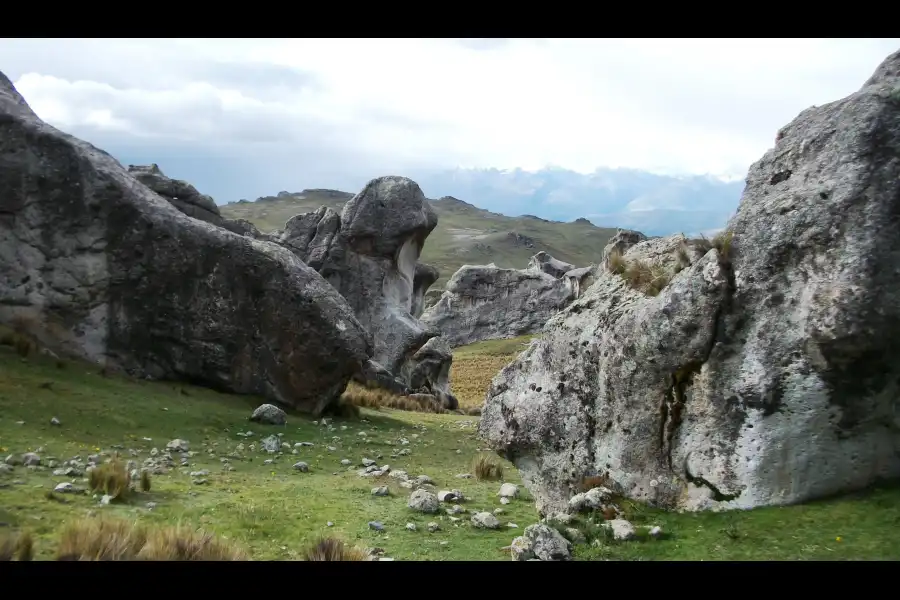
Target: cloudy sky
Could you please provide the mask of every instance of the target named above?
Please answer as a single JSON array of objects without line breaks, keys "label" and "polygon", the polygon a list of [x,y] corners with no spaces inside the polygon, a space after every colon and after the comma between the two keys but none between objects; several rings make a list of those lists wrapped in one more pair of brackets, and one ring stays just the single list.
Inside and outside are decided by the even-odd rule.
[{"label": "cloudy sky", "polygon": [[835,100],[856,90],[886,56],[900,47],[900,40],[700,40],[576,39],[554,40],[390,40],[259,40],[189,39],[70,40],[0,39],[0,66],[39,115],[50,123],[109,151],[124,163],[158,162],[168,175],[187,179],[222,202],[314,187],[330,187],[354,191],[374,176],[463,167],[535,170],[551,165],[587,173],[598,167],[631,167],[659,172],[744,176],[749,165],[772,145],[776,131],[807,107]]}]

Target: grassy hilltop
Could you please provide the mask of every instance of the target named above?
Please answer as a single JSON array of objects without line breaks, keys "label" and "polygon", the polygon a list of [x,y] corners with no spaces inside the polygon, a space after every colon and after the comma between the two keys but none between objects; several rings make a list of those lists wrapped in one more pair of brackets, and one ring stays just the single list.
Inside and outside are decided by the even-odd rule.
[{"label": "grassy hilltop", "polygon": [[[98,524],[112,519],[116,545],[141,544],[156,558],[181,558],[193,547],[200,556],[240,555],[256,560],[303,560],[311,543],[325,534],[345,541],[349,547],[383,549],[386,556],[400,560],[510,560],[504,547],[538,518],[528,494],[503,506],[497,495],[501,482],[521,483],[512,465],[493,458],[503,469],[499,479],[457,478],[477,471],[478,458],[490,457],[475,435],[478,417],[363,408],[357,416],[336,417],[329,427],[309,417],[291,414],[286,427],[258,425],[247,421],[259,398],[230,395],[177,383],[136,380],[106,375],[95,366],[55,360],[0,344],[0,555],[13,553],[16,537],[34,542],[20,545],[19,554],[54,560],[60,551],[82,556],[98,553]],[[660,525],[666,534],[662,539],[615,543],[598,533],[598,528],[583,517],[577,524],[591,543],[575,545],[575,559],[680,560],[778,559],[900,559],[900,542],[894,532],[900,520],[900,489],[892,487],[802,506],[714,514],[666,514],[628,501],[622,506],[634,524]],[[99,493],[53,493],[61,482],[88,489],[91,480],[79,474],[58,474],[66,461],[111,458],[118,454],[140,466],[175,438],[188,441],[193,455],[172,452],[174,464],[168,472],[152,475],[150,491],[137,490],[104,506]],[[465,405],[478,404],[496,370],[521,350],[527,339],[485,342],[457,350],[453,376]],[[406,508],[409,492],[393,477],[360,477],[357,472],[364,457],[433,480],[438,489],[460,489],[466,497],[464,514],[423,515]],[[476,529],[469,524],[475,510],[499,510],[499,530]],[[281,433],[282,454],[261,452],[261,439]],[[40,465],[24,466],[14,459],[31,450],[40,455]],[[147,529],[144,534],[122,533],[134,523]],[[373,496],[373,487],[388,486],[389,496]],[[308,473],[293,469],[297,460],[308,463]],[[369,522],[380,521],[384,531],[371,529]],[[204,538],[194,532],[200,528],[216,537]],[[441,528],[431,533],[426,527],[433,521]]]},{"label": "grassy hilltop", "polygon": [[[580,267],[599,262],[604,247],[616,230],[596,227],[584,219],[569,223],[553,222],[529,216],[510,217],[487,211],[453,198],[430,201],[439,217],[438,225],[426,241],[421,260],[440,269],[441,277],[433,287],[442,288],[451,275],[464,264],[487,264],[493,262],[501,267],[524,268],[532,255],[542,250],[559,259]],[[354,194],[330,190],[306,190],[300,193],[259,199],[254,202],[232,203],[219,207],[224,217],[247,219],[263,231],[281,229],[287,220],[297,214],[314,210],[323,205],[339,211]]]}]

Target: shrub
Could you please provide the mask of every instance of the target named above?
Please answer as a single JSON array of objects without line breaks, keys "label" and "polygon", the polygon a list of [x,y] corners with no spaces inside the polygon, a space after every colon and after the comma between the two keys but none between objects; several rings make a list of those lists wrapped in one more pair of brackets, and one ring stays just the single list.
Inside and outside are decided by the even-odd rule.
[{"label": "shrub", "polygon": [[319,539],[304,550],[301,558],[306,561],[370,561],[370,555],[364,550],[354,546],[349,546],[339,539],[331,537],[325,537]]},{"label": "shrub", "polygon": [[490,455],[479,455],[473,461],[472,466],[472,470],[477,480],[481,481],[486,480],[498,480],[503,478],[503,468],[498,459]]},{"label": "shrub", "polygon": [[113,499],[125,499],[130,491],[131,478],[125,464],[118,458],[114,458],[109,462],[96,466],[90,471],[89,480],[89,485],[92,491],[110,496]]}]

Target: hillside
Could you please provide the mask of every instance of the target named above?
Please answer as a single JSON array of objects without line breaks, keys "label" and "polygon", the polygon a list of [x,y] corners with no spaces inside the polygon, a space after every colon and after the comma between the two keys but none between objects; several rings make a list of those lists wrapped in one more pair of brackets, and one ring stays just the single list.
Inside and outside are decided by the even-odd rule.
[{"label": "hillside", "polygon": [[[451,275],[464,264],[487,264],[492,262],[501,267],[524,268],[532,255],[542,250],[559,259],[580,267],[599,262],[604,246],[616,230],[597,227],[583,219],[568,223],[549,221],[531,216],[510,217],[487,211],[452,197],[446,197],[431,202],[439,217],[438,225],[426,242],[421,261],[439,268],[442,276],[432,287],[441,289]],[[281,228],[289,218],[297,214],[314,210],[323,205],[338,211],[354,194],[331,190],[305,190],[295,194],[281,192],[278,196],[262,197],[253,202],[243,201],[220,206],[223,217],[247,219],[265,232]]]}]

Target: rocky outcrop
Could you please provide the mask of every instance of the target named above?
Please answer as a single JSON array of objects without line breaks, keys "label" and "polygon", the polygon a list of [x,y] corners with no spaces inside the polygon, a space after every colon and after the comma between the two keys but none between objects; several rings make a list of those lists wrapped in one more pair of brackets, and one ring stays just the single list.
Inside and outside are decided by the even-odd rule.
[{"label": "rocky outcrop", "polygon": [[590,281],[594,271],[593,267],[578,269],[555,259],[544,251],[531,258],[529,267],[523,270],[499,268],[494,265],[480,266],[466,265],[459,269],[450,279],[441,298],[423,314],[422,320],[440,331],[450,344],[455,347],[489,339],[505,339],[540,331],[548,319],[575,299],[581,291],[583,282]]},{"label": "rocky outcrop", "polygon": [[222,217],[218,207],[212,197],[201,193],[192,185],[182,180],[175,180],[165,176],[157,164],[144,166],[128,165],[128,172],[137,180],[168,201],[183,213],[194,218],[219,226],[236,233],[257,239],[272,240],[266,235],[261,233],[251,222],[241,219],[232,220]]},{"label": "rocky outcrop", "polygon": [[[347,300],[359,320],[374,336],[374,357],[359,374],[358,378],[401,394],[420,388],[424,392],[449,394],[446,379],[425,381],[413,386],[407,377],[412,373],[442,373],[449,369],[450,353],[444,356],[443,368],[434,365],[434,352],[422,352],[428,342],[440,333],[419,320],[426,290],[440,276],[435,268],[417,263],[426,238],[437,224],[437,216],[416,183],[406,178],[389,176],[371,180],[362,191],[347,202],[340,214],[327,207],[293,217],[287,223],[278,240],[319,273]],[[417,356],[426,362],[417,371]]]},{"label": "rocky outcrop", "polygon": [[457,400],[450,390],[449,374],[452,361],[452,351],[446,340],[442,337],[434,337],[424,344],[404,366],[403,375],[413,393],[420,393],[431,394],[444,409],[453,410],[458,408]]},{"label": "rocky outcrop", "polygon": [[[563,510],[584,476],[605,475],[630,497],[672,509],[737,508],[794,503],[867,486],[878,479],[900,477],[900,428],[897,383],[900,379],[900,244],[896,228],[900,205],[900,51],[887,59],[860,91],[842,100],[804,111],[779,133],[777,144],[750,168],[742,200],[724,235],[710,244],[694,244],[688,262],[654,298],[632,289],[627,279],[604,271],[586,294],[550,321],[540,339],[495,377],[487,396],[479,432],[492,447],[515,463],[542,513]],[[624,256],[661,257],[646,251],[654,239],[633,245]]]},{"label": "rocky outcrop", "polygon": [[[168,201],[143,184],[107,154],[40,121],[6,77],[0,74],[0,322],[22,328],[52,351],[81,358],[142,377],[183,379],[238,393],[251,393],[316,414],[340,396],[352,374],[372,355],[372,340],[344,299],[319,275],[283,247],[235,234],[182,213],[192,205],[201,217],[215,216],[215,207],[183,187],[173,187]],[[172,199],[194,198],[176,209]],[[155,174],[151,184],[163,183]]]}]

